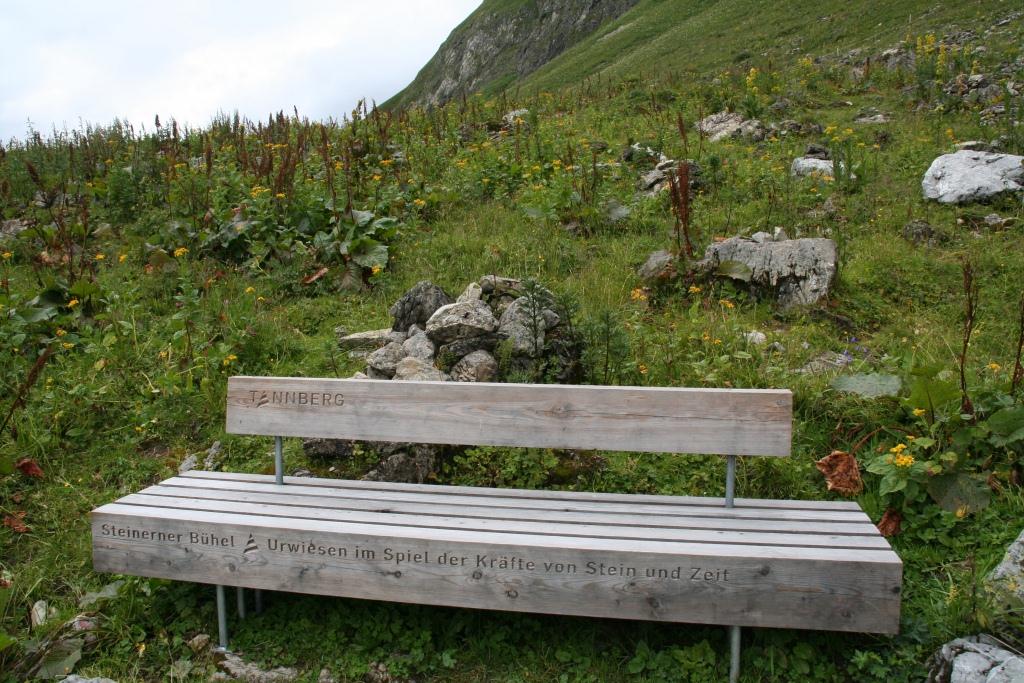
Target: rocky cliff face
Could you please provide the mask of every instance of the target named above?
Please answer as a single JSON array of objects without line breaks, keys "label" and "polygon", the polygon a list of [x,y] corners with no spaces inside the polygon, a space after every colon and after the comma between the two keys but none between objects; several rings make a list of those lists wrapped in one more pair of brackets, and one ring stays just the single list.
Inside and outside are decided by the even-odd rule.
[{"label": "rocky cliff face", "polygon": [[590,34],[606,21],[619,16],[636,4],[638,0],[519,0],[513,3],[506,0],[485,0],[481,6],[455,30],[409,86],[387,103],[396,106],[419,105],[438,105],[465,94],[471,94],[493,84],[527,75]]}]

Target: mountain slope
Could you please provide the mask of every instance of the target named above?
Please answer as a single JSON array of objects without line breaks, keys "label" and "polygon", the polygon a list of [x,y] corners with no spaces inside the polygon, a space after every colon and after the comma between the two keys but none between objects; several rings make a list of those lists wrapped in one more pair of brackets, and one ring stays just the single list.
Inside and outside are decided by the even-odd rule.
[{"label": "mountain slope", "polygon": [[495,90],[529,74],[596,30],[605,22],[618,16],[636,4],[637,0],[485,0],[481,6],[455,29],[436,54],[422,69],[412,83],[384,104],[389,107],[411,105],[439,105],[459,96],[482,90]]}]

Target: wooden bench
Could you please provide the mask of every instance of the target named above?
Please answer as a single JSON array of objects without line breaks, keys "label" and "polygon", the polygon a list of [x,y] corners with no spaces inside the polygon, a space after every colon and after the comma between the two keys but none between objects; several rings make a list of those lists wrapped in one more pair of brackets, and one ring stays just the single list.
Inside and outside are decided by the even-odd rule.
[{"label": "wooden bench", "polygon": [[[736,456],[788,456],[791,442],[792,399],[789,391],[576,386],[237,377],[228,380],[227,432],[276,437],[275,476],[192,471],[103,506],[92,512],[94,567],[99,571],[216,584],[221,648],[228,647],[224,586],[239,587],[240,616],[244,616],[244,589],[282,591],[436,605],[731,626],[731,681],[738,677],[740,626],[888,633],[898,632],[902,563],[856,503],[734,498]],[[281,438],[298,436],[378,441],[727,455],[726,498],[501,489],[283,477]]]}]

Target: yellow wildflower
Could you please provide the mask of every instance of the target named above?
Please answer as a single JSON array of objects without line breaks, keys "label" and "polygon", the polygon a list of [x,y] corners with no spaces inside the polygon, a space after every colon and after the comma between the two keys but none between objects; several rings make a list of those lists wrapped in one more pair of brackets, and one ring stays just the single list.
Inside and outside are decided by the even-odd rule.
[{"label": "yellow wildflower", "polygon": [[384,167],[390,166],[393,162],[393,161],[389,159],[385,159],[380,162],[381,166],[386,166]]},{"label": "yellow wildflower", "polygon": [[427,202],[423,199],[421,198],[417,198],[413,200],[413,204],[418,207],[421,208],[425,206]]},{"label": "yellow wildflower", "polygon": [[258,296],[256,299],[257,302],[260,303],[264,302],[265,300],[266,299],[262,296]]},{"label": "yellow wildflower", "polygon": [[64,342],[63,344],[62,342],[62,346],[65,350],[69,350],[72,349],[75,345],[74,343],[70,342]]},{"label": "yellow wildflower", "polygon": [[691,294],[697,294],[701,292],[702,288],[698,286],[694,285],[690,285],[687,291]]},{"label": "yellow wildflower", "polygon": [[189,249],[183,246],[176,249],[173,253],[174,257],[179,258],[189,253]]},{"label": "yellow wildflower", "polygon": [[76,298],[72,298],[67,304],[68,308],[72,308],[72,309],[78,305],[79,305],[80,301]]},{"label": "yellow wildflower", "polygon": [[97,261],[101,261],[105,259],[105,254],[101,253],[97,253],[96,255],[95,253],[94,259]]},{"label": "yellow wildflower", "polygon": [[646,301],[648,297],[646,293],[643,288],[636,288],[631,291],[631,299],[634,301]]},{"label": "yellow wildflower", "polygon": [[122,253],[118,257],[118,263],[122,263],[127,259],[127,255]]},{"label": "yellow wildflower", "polygon": [[371,269],[371,271],[372,275],[376,275],[382,272],[383,268],[379,265],[374,265]]},{"label": "yellow wildflower", "polygon": [[63,328],[59,328],[55,331],[55,335],[58,337],[62,337],[66,335],[67,334],[66,330],[62,329]]},{"label": "yellow wildflower", "polygon": [[13,253],[9,251],[4,251],[0,257],[4,260],[9,260],[13,257]]},{"label": "yellow wildflower", "polygon": [[899,468],[908,468],[914,464],[915,458],[911,455],[900,454],[895,457],[894,462],[895,466]]},{"label": "yellow wildflower", "polygon": [[915,417],[919,417],[924,415],[927,411],[925,409],[921,408],[914,408],[912,412]]},{"label": "yellow wildflower", "polygon": [[647,375],[649,370],[647,366],[646,365],[642,363],[638,365],[638,371],[643,375]]},{"label": "yellow wildflower", "polygon": [[253,286],[249,286],[244,290],[246,294],[251,294],[255,292],[255,288]]},{"label": "yellow wildflower", "polygon": [[374,174],[371,179],[375,182],[379,182],[382,180],[382,176],[379,174]]},{"label": "yellow wildflower", "polygon": [[994,362],[990,362],[986,367],[990,370],[994,372],[1000,371],[1001,367],[999,364]]},{"label": "yellow wildflower", "polygon": [[895,446],[889,449],[891,453],[897,454],[898,455],[902,453],[908,446],[902,443],[900,443]]},{"label": "yellow wildflower", "polygon": [[228,354],[224,359],[222,363],[225,367],[237,360],[237,355],[233,354]]},{"label": "yellow wildflower", "polygon": [[286,198],[286,194],[284,193],[278,193],[274,196],[278,199],[284,199]]},{"label": "yellow wildflower", "polygon": [[731,309],[735,308],[735,304],[731,300],[727,299],[722,299],[718,302],[727,309]]}]

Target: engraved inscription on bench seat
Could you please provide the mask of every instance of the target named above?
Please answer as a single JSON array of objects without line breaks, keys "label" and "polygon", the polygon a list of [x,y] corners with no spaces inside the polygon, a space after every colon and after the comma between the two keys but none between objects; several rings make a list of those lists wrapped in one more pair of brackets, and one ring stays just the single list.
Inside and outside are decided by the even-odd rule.
[{"label": "engraved inscription on bench seat", "polygon": [[262,475],[189,472],[102,507],[93,512],[94,563],[96,570],[284,591],[492,609],[681,622],[893,633],[898,627],[902,563],[855,503],[738,499],[733,509],[723,509],[721,499],[437,486],[287,477],[284,488]]}]

